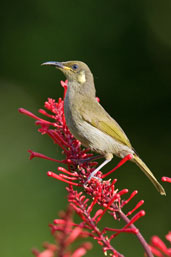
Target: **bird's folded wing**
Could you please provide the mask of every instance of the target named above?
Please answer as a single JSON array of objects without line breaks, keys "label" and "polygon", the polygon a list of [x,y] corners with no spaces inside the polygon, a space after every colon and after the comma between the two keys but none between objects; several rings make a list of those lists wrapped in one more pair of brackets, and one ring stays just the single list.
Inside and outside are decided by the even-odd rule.
[{"label": "bird's folded wing", "polygon": [[117,141],[123,144],[128,146],[128,147],[132,148],[131,144],[129,140],[124,132],[117,122],[112,118],[110,116],[98,102],[92,101],[90,105],[90,102],[86,104],[86,103],[83,104],[84,108],[82,106],[81,108],[81,112],[83,120],[84,120],[96,128],[97,128],[108,135],[115,139]]}]

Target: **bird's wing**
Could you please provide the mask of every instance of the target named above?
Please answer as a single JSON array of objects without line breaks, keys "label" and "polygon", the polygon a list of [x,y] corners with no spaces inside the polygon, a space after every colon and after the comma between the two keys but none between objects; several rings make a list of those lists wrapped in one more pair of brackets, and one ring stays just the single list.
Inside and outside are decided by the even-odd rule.
[{"label": "bird's wing", "polygon": [[109,135],[116,140],[121,143],[128,146],[128,147],[132,148],[131,144],[129,140],[124,132],[117,122],[112,118],[110,116],[104,109],[96,100],[97,99],[89,99],[86,102],[84,98],[84,102],[80,107],[80,112],[84,120],[93,126],[97,128],[103,132]]}]

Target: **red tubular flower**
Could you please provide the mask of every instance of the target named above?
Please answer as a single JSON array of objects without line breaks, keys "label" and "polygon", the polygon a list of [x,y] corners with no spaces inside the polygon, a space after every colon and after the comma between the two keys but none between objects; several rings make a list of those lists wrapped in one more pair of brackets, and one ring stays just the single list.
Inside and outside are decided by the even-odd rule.
[{"label": "red tubular flower", "polygon": [[162,177],[162,181],[165,182],[171,183],[171,178],[169,177]]},{"label": "red tubular flower", "polygon": [[[131,233],[135,234],[144,247],[148,257],[152,257],[153,256],[147,244],[142,236],[134,225],[134,223],[146,213],[143,211],[139,211],[136,215],[135,212],[144,202],[143,200],[139,201],[134,208],[125,215],[122,210],[134,197],[139,191],[134,191],[127,197],[128,193],[128,189],[118,190],[116,186],[117,180],[104,180],[111,172],[115,171],[117,167],[103,175],[100,170],[97,175],[99,180],[92,178],[85,187],[84,185],[90,173],[94,170],[98,163],[94,161],[102,156],[95,156],[87,149],[82,147],[80,142],[73,137],[66,125],[64,114],[64,99],[59,98],[57,103],[54,99],[48,98],[44,106],[46,110],[40,108],[39,112],[51,121],[43,119],[22,108],[18,111],[36,120],[36,125],[39,125],[38,131],[42,134],[47,134],[52,139],[54,143],[61,147],[64,158],[63,160],[57,160],[36,152],[29,150],[30,155],[30,159],[37,157],[56,162],[66,164],[68,168],[58,167],[59,174],[49,171],[48,171],[47,175],[61,181],[67,183],[68,199],[69,203],[81,219],[81,224],[74,224],[70,222],[67,224],[74,226],[73,232],[69,228],[70,236],[65,242],[65,248],[79,235],[82,234],[82,229],[87,229],[87,235],[95,239],[102,247],[104,253],[110,252],[111,256],[116,257],[122,257],[123,255],[116,251],[111,244],[111,240],[121,233]],[[127,223],[124,227],[120,229],[109,228],[105,227],[101,230],[99,229],[98,224],[106,213],[108,213],[116,220],[122,219]],[[56,220],[54,225],[51,226],[53,232],[63,230],[64,221],[65,219],[62,220]],[[85,245],[68,256],[76,257],[82,256],[87,251]],[[65,98],[67,87],[67,81],[61,83],[64,89],[64,96]],[[44,257],[50,257],[50,249],[47,248]],[[98,207],[96,213],[92,215],[92,211],[95,205]],[[77,192],[77,187],[82,187],[82,192]],[[107,233],[113,231],[113,235],[108,236]],[[131,219],[127,218],[133,214],[134,215]],[[44,256],[37,254],[36,256],[40,257]],[[60,239],[58,236],[56,239]]]},{"label": "red tubular flower", "polygon": [[54,257],[57,249],[56,245],[47,243],[43,243],[45,244],[43,245],[45,249],[44,251],[40,252],[36,249],[33,249],[32,252],[36,257]]},{"label": "red tubular flower", "polygon": [[[150,245],[149,245],[153,254],[158,257],[165,257],[169,256],[170,257],[171,255],[171,248],[167,248],[167,247],[163,241],[157,236],[153,236],[151,239],[151,241]],[[168,232],[168,233],[165,237],[171,244],[171,232]]]}]

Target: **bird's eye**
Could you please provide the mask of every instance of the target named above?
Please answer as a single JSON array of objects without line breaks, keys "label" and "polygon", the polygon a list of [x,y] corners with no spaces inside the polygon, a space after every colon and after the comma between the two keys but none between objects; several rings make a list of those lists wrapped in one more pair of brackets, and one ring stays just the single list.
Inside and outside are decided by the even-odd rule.
[{"label": "bird's eye", "polygon": [[78,65],[77,64],[73,64],[72,67],[73,70],[77,70],[78,69]]}]

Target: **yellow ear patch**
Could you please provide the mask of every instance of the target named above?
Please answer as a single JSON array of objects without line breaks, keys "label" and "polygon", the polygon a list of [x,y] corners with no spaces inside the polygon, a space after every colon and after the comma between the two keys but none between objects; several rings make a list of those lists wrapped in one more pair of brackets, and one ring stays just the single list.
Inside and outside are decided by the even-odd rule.
[{"label": "yellow ear patch", "polygon": [[78,75],[78,82],[82,84],[86,82],[85,72],[83,71],[81,71]]}]

